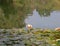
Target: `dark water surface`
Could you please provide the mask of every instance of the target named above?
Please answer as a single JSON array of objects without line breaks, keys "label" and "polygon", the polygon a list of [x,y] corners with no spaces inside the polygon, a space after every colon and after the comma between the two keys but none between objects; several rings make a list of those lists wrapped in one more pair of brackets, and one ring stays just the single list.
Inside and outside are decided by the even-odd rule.
[{"label": "dark water surface", "polygon": [[60,11],[54,11],[50,13],[50,16],[44,17],[45,16],[41,17],[40,14],[35,10],[34,10],[32,15],[30,17],[29,15],[27,19],[25,19],[25,23],[28,24],[33,24],[31,25],[35,28],[46,28],[53,29],[57,27],[60,27]]}]

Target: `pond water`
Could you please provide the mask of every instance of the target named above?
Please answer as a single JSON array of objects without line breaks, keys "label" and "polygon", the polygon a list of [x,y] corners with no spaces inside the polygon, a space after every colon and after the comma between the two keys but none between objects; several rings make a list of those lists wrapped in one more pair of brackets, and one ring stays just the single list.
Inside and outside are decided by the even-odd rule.
[{"label": "pond water", "polygon": [[42,16],[42,18],[39,13],[37,13],[39,12],[35,10],[37,9],[34,10],[32,15],[27,17],[25,20],[25,23],[28,24],[32,24],[33,28],[44,28],[53,29],[57,27],[60,27],[60,11],[54,11],[50,13],[50,16],[45,16],[47,17]]}]

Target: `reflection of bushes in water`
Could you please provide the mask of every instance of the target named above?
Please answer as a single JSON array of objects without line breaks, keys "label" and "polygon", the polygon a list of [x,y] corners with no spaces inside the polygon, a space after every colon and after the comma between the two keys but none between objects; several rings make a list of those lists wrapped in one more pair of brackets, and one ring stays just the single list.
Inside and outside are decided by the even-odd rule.
[{"label": "reflection of bushes in water", "polygon": [[[34,8],[37,8],[37,11],[39,12],[40,16],[50,16],[51,9],[55,9],[56,11],[57,7],[59,8],[59,1],[58,0],[55,2],[55,0],[52,1],[52,0],[0,0],[0,7],[2,9],[3,12],[2,13],[4,15],[0,16],[2,18],[0,19],[0,28],[12,28],[12,27],[17,27],[18,28],[18,27],[22,27],[25,26],[24,20],[26,18],[27,14],[32,13],[33,10],[34,10]],[[56,5],[57,3],[58,5]],[[56,6],[58,6],[56,7]],[[37,7],[38,7],[38,8]],[[0,12],[1,13],[1,12]],[[7,19],[8,18],[8,19]]]},{"label": "reflection of bushes in water", "polygon": [[4,13],[6,18],[10,17],[9,16],[9,14],[14,14],[15,13],[15,9],[13,4],[13,0],[0,0],[0,7],[2,8],[3,12]]},{"label": "reflection of bushes in water", "polygon": [[53,11],[50,9],[40,9],[36,10],[38,11],[41,17],[47,17],[51,15],[49,14]]},{"label": "reflection of bushes in water", "polygon": [[4,21],[0,21],[0,28],[10,28],[8,29],[13,28],[15,27],[16,28],[21,28],[25,26],[24,20],[14,20],[10,21],[12,20],[8,20],[6,21],[5,19]]},{"label": "reflection of bushes in water", "polygon": [[[0,19],[0,28],[12,28],[15,27],[15,28],[21,28],[25,26],[24,20],[26,17],[28,13],[31,13],[32,12],[32,8],[29,3],[28,4],[26,4],[26,1],[23,0],[23,1],[22,0],[18,1],[18,0],[14,1],[13,0],[5,0],[4,2],[3,0],[0,0],[0,5],[1,7],[0,7],[2,9],[3,12],[2,12],[2,15],[0,17],[2,18]],[[29,1],[27,0],[27,1]],[[17,2],[16,2],[17,1]],[[15,11],[16,10],[16,11]]]}]

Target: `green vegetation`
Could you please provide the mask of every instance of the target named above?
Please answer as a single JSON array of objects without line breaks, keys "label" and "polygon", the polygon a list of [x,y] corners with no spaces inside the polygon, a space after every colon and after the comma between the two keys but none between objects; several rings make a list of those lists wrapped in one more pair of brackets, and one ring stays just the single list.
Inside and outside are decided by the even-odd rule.
[{"label": "green vegetation", "polygon": [[[23,46],[24,45],[27,46],[34,46],[32,45],[37,46],[55,46],[53,45],[58,46],[60,46],[60,31],[51,30],[47,29],[44,30],[40,29],[36,29],[30,30],[30,32],[27,31],[29,30],[21,29],[2,29],[0,32],[1,35],[2,34],[5,36],[1,36],[0,34],[0,37],[1,41],[3,39],[7,39],[9,40],[4,40],[2,41],[6,44],[5,45],[11,46],[9,45],[13,46],[14,44],[17,45],[15,44],[20,45],[22,44],[22,43],[19,42],[23,42]],[[7,34],[8,34],[8,35],[7,36]]]},{"label": "green vegetation", "polygon": [[26,15],[31,13],[32,15],[32,11],[35,9],[38,11],[41,16],[49,16],[51,14],[49,13],[55,10],[60,10],[60,0],[0,0],[0,28],[21,28],[25,26],[24,19],[29,15]]}]

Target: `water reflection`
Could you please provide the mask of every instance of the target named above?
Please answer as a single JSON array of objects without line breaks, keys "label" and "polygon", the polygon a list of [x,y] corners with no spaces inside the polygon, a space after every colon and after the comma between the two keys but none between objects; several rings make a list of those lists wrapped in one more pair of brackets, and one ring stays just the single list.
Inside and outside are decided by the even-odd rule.
[{"label": "water reflection", "polygon": [[28,17],[29,18],[25,19],[25,23],[28,24],[32,24],[34,28],[47,28],[52,29],[58,27],[60,27],[60,11],[54,11],[50,13],[50,16],[46,17],[41,17],[39,13],[38,12],[37,10],[36,12],[36,8],[33,12],[33,15],[32,16],[28,16]]},{"label": "water reflection", "polygon": [[[45,23],[49,23],[48,25],[50,25],[52,23],[52,25],[54,25],[54,24],[53,24],[54,22],[52,23],[52,20],[55,21],[55,18],[53,18],[53,19],[49,20],[49,18],[51,18],[54,15],[54,17],[56,16],[54,14],[59,14],[59,13],[51,12],[55,10],[60,10],[60,1],[59,0],[9,0],[7,1],[7,0],[0,0],[0,28],[23,28],[25,26],[25,22],[24,21],[26,17],[31,16],[31,18],[27,19],[29,21],[29,19],[31,19],[32,18],[33,21],[33,24],[35,24],[34,21],[36,22],[36,21],[39,21],[36,24],[38,24],[38,27],[44,27],[44,24],[47,25]],[[32,13],[32,11],[33,11],[33,16],[30,14],[29,13]],[[42,23],[42,25],[38,24],[39,22]],[[58,19],[59,16],[58,15],[56,15]],[[53,15],[50,14],[53,13]],[[56,21],[57,23],[60,23]],[[58,25],[58,24],[55,24],[55,25]],[[27,15],[28,13],[29,15]],[[45,20],[45,18],[47,19]],[[42,21],[44,21],[43,23]],[[36,9],[36,10],[33,9]],[[39,16],[39,15],[41,15]],[[38,18],[36,19],[36,18]],[[34,10],[34,11],[33,10]],[[36,11],[37,10],[37,11]],[[37,12],[38,11],[38,12]],[[47,17],[47,18],[46,17]],[[34,19],[34,20],[33,19]],[[51,21],[51,22],[50,22]],[[29,22],[30,23],[30,22]],[[31,22],[32,23],[32,22]],[[50,23],[49,22],[50,22]],[[40,25],[40,26],[39,25]],[[42,25],[43,25],[43,26]],[[35,26],[34,26],[35,27]],[[46,27],[46,26],[45,27]],[[53,26],[52,26],[53,27]],[[55,26],[54,27],[55,27]]]},{"label": "water reflection", "polygon": [[39,10],[38,8],[37,10],[41,17],[46,17],[50,16],[50,13],[54,10],[50,9],[41,9]]}]

